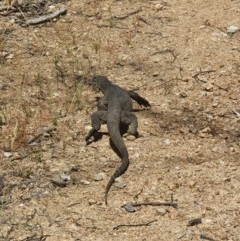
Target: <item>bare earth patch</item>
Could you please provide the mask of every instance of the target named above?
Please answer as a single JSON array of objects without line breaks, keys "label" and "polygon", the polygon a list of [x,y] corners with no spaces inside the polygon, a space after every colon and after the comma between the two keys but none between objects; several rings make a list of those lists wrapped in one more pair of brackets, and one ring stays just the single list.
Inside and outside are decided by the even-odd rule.
[{"label": "bare earth patch", "polygon": [[[21,27],[16,20],[20,13],[29,19],[31,14],[15,12],[0,12],[0,223],[0,240],[22,241],[27,240],[132,240],[221,240],[240,241],[240,175],[239,159],[240,148],[240,32],[228,33],[227,28],[232,25],[240,28],[240,1],[225,1],[197,1],[126,1],[73,1],[56,1],[67,6],[67,14],[55,20],[33,27]],[[86,147],[84,138],[90,128],[90,114],[96,110],[95,98],[102,95],[88,86],[85,80],[94,73],[105,75],[117,84],[129,90],[135,90],[152,104],[151,110],[142,110],[136,103],[134,107],[139,123],[139,132],[142,136],[135,140],[124,138],[130,157],[130,167],[110,191],[108,198],[109,206],[104,206],[104,191],[108,180],[120,161],[109,145],[109,135],[103,135],[102,139]],[[178,203],[178,208],[152,205],[135,207],[135,212],[127,212],[122,206],[127,203],[156,202],[171,202]],[[56,10],[59,5],[44,5],[44,14]],[[200,219],[200,223],[189,225],[192,219]],[[5,6],[8,1],[0,1]],[[101,131],[106,132],[106,126]]]}]

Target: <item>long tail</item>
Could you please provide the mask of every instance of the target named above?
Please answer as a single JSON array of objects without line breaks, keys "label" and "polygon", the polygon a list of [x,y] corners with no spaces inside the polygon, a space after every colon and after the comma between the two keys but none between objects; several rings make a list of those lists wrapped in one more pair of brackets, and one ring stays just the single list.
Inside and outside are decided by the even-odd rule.
[{"label": "long tail", "polygon": [[106,187],[105,192],[105,203],[107,206],[107,196],[110,189],[116,178],[120,176],[125,173],[128,168],[129,164],[129,160],[127,159],[123,161],[122,162],[122,163],[114,173],[111,177]]},{"label": "long tail", "polygon": [[129,164],[129,158],[127,149],[125,144],[124,143],[120,134],[119,126],[120,124],[120,115],[118,118],[111,115],[111,117],[109,114],[108,120],[108,124],[107,122],[108,127],[108,131],[111,139],[113,143],[118,150],[119,153],[121,157],[121,165],[119,166],[111,177],[106,187],[105,192],[105,203],[107,206],[107,196],[110,189],[116,178],[120,176],[126,172],[128,168]]}]

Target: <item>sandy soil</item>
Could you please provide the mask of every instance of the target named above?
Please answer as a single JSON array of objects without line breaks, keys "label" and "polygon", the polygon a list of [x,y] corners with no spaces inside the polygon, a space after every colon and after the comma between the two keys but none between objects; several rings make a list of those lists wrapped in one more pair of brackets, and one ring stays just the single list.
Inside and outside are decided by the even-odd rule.
[{"label": "sandy soil", "polygon": [[[112,1],[61,1],[67,6],[68,12],[58,20],[35,26],[23,27],[18,23],[24,19],[19,12],[0,12],[0,206],[0,240],[45,240],[49,241],[62,240],[132,240],[214,240],[240,241],[240,169],[239,165],[240,143],[240,31],[233,34],[227,33],[228,26],[240,26],[240,0],[231,0],[138,1],[134,0]],[[138,116],[140,139],[123,138],[129,151],[131,165],[128,170],[109,191],[108,206],[104,205],[104,191],[108,180],[120,161],[109,145],[109,135],[103,135],[102,139],[86,146],[84,138],[90,127],[90,114],[96,110],[95,97],[102,96],[85,83],[84,79],[94,73],[105,75],[115,83],[127,89],[135,90],[152,104],[151,110],[145,110],[134,103],[135,114]],[[138,206],[132,214],[121,207],[126,203],[155,202],[171,202],[177,202],[178,208],[163,206]],[[52,182],[60,175],[69,181],[58,186]],[[201,218],[201,224],[188,226],[189,219]],[[59,4],[43,7],[49,11],[55,11]],[[24,16],[31,19],[32,4]],[[108,131],[104,125],[101,131]]]}]

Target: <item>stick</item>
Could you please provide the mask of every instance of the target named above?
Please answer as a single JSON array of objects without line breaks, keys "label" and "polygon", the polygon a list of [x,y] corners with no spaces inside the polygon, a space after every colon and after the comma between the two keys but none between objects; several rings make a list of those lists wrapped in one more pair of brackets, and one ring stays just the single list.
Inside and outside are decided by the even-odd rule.
[{"label": "stick", "polygon": [[136,10],[125,15],[121,16],[113,16],[112,19],[122,20],[127,18],[133,15],[138,13],[139,12],[143,10],[140,8]]},{"label": "stick", "polygon": [[63,14],[66,14],[67,10],[66,6],[62,6],[60,9],[48,15],[44,15],[39,17],[28,20],[23,24],[26,25],[35,25],[45,22],[50,21],[50,20],[55,18]]},{"label": "stick", "polygon": [[124,224],[118,225],[114,227],[113,226],[113,230],[116,230],[120,228],[121,227],[137,227],[144,226],[148,226],[152,223],[157,221],[158,220],[155,220],[151,221],[147,223],[133,224]]},{"label": "stick", "polygon": [[171,206],[175,208],[178,208],[178,204],[173,202],[144,202],[140,203],[136,203],[130,204],[134,207],[141,206],[143,205],[148,206]]},{"label": "stick", "polygon": [[191,77],[193,77],[199,84],[199,80],[200,82],[201,80],[199,77],[199,75],[206,74],[214,72],[217,72],[214,70],[210,70],[202,71],[200,68],[200,71]]}]

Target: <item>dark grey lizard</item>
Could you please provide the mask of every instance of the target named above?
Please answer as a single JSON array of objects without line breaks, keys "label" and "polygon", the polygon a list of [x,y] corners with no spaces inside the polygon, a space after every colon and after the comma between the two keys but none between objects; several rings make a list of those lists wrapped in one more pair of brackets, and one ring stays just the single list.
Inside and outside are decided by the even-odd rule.
[{"label": "dark grey lizard", "polygon": [[117,152],[121,159],[121,165],[119,166],[111,177],[106,187],[105,192],[105,203],[107,206],[107,196],[110,189],[116,178],[120,176],[125,173],[128,168],[129,164],[129,157],[128,152],[126,146],[123,141],[120,132],[120,124],[123,123],[128,125],[128,133],[137,137],[138,135],[137,129],[138,125],[137,118],[132,112],[132,102],[131,98],[135,100],[140,106],[151,107],[148,101],[133,91],[128,91],[116,85],[115,85],[104,76],[95,76],[93,79],[93,85],[97,86],[102,92],[105,96],[98,100],[98,111],[97,111],[91,115],[92,127],[85,139],[87,143],[90,138],[96,134],[100,128],[102,124],[107,124],[108,131],[112,142],[117,150]]}]

